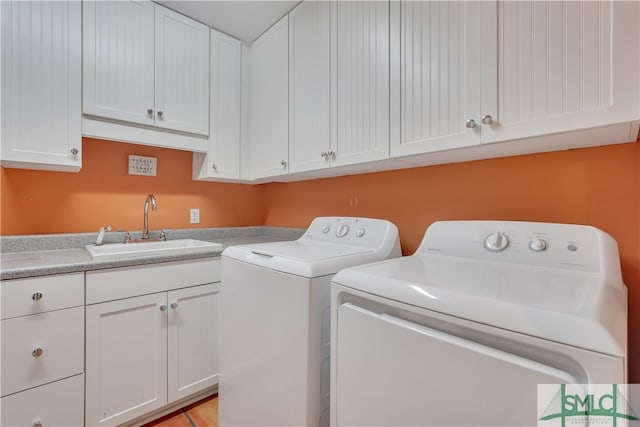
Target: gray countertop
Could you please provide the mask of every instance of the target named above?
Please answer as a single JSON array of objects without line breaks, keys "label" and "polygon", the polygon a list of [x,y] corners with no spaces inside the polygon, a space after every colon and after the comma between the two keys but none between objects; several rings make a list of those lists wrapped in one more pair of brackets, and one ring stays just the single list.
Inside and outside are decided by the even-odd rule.
[{"label": "gray countertop", "polygon": [[[56,274],[149,264],[164,262],[220,256],[222,249],[197,248],[178,255],[167,254],[103,260],[94,260],[83,247],[95,240],[96,233],[26,236],[9,236],[0,238],[1,257],[0,262],[0,280],[6,280]],[[166,233],[169,240],[187,238],[214,242],[222,244],[223,248],[236,245],[277,241],[294,240],[301,236],[304,230],[278,227],[236,227],[230,228],[171,230]],[[112,232],[106,242],[117,241],[122,237]]]}]

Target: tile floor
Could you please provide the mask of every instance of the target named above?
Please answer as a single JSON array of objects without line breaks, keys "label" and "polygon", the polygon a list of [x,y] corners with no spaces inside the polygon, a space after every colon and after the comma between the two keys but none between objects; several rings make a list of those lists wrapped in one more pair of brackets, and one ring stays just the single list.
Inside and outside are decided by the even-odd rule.
[{"label": "tile floor", "polygon": [[218,395],[216,394],[197,402],[145,425],[142,427],[218,427],[217,419],[218,407]]}]

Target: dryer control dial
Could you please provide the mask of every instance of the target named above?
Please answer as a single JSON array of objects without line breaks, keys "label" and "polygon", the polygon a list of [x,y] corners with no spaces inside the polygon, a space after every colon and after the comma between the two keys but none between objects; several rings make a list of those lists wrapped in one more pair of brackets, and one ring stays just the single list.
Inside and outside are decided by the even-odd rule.
[{"label": "dryer control dial", "polygon": [[500,232],[494,232],[487,237],[484,242],[485,246],[488,250],[496,252],[504,250],[508,246],[509,242],[508,237],[504,234]]},{"label": "dryer control dial", "polygon": [[356,230],[356,237],[363,237],[366,232],[367,231],[363,228],[358,228],[360,229]]},{"label": "dryer control dial", "polygon": [[533,238],[529,243],[529,247],[532,251],[539,252],[546,250],[547,246],[547,244],[545,240],[538,238]]},{"label": "dryer control dial", "polygon": [[326,234],[330,231],[331,227],[328,225],[326,225],[322,230],[323,235],[324,234]]},{"label": "dryer control dial", "polygon": [[349,231],[349,226],[346,224],[341,224],[336,231],[336,236],[341,238],[347,235]]}]

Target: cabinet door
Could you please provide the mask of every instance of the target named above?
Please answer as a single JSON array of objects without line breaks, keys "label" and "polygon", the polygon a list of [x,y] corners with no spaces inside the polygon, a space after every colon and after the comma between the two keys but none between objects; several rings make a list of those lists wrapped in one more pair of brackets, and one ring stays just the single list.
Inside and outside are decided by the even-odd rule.
[{"label": "cabinet door", "polygon": [[156,4],[155,51],[155,100],[156,116],[155,125],[159,127],[204,135],[209,135],[209,28],[191,19]]},{"label": "cabinet door", "polygon": [[218,383],[218,304],[220,283],[200,286],[168,292],[169,313],[168,320],[168,402],[172,402],[214,385]]},{"label": "cabinet door", "polygon": [[[210,118],[211,127],[209,141],[209,150],[203,163],[199,169],[199,178],[219,178],[240,179],[240,124],[241,104],[240,100],[241,92],[241,42],[233,38],[211,29],[211,74],[210,83],[211,87]],[[203,156],[195,153],[193,156]],[[194,158],[194,168],[197,166]]]},{"label": "cabinet door", "polygon": [[332,73],[333,111],[332,149],[336,153],[332,160],[332,166],[345,165],[389,158],[389,77],[389,9],[390,3],[386,1],[335,1],[331,3],[334,14],[332,49],[335,54]]},{"label": "cabinet door", "polygon": [[1,164],[5,167],[66,171],[79,171],[81,164],[81,3],[76,1],[28,1],[1,1],[0,5],[1,25],[1,135]]},{"label": "cabinet door", "polygon": [[330,151],[330,3],[325,1],[304,1],[289,14],[289,142],[290,172],[296,172],[319,169],[329,166],[329,155],[321,155]]},{"label": "cabinet door", "polygon": [[[392,91],[399,90],[400,111],[399,138],[392,138],[391,151],[392,157],[456,148],[480,144],[479,120],[481,87],[482,25],[481,2],[417,1],[401,1],[399,5],[399,54],[394,55],[399,62],[399,82],[394,80]],[[467,127],[466,120],[475,120],[477,128]],[[488,39],[483,42],[495,44],[495,40]]]},{"label": "cabinet door", "polygon": [[288,16],[286,16],[255,41],[251,49],[251,67],[249,75],[249,110],[248,114],[249,134],[250,167],[253,178],[258,178],[281,175],[288,173],[288,27]]},{"label": "cabinet door", "polygon": [[640,116],[638,99],[639,89],[639,50],[638,2],[608,1],[507,1],[498,3],[498,94],[497,111],[483,105],[482,114],[492,114],[493,123],[482,128],[482,142],[491,142],[567,131],[636,119]]},{"label": "cabinet door", "polygon": [[166,292],[147,295],[87,306],[86,311],[86,425],[116,426],[167,404],[167,340],[166,327],[167,319]]},{"label": "cabinet door", "polygon": [[83,2],[83,67],[83,112],[87,114],[148,125],[154,125],[154,4],[149,1],[102,1],[88,0]]}]

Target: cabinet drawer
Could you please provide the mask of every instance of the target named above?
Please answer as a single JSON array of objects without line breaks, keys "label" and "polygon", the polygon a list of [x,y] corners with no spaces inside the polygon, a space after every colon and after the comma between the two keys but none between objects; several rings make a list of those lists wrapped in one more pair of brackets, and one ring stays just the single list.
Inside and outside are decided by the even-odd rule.
[{"label": "cabinet drawer", "polygon": [[2,290],[1,311],[3,319],[39,313],[84,305],[84,272],[69,274],[55,275],[32,278],[2,281],[0,285]]},{"label": "cabinet drawer", "polygon": [[90,271],[86,273],[86,305],[166,291],[198,285],[220,282],[220,257],[183,261],[179,261],[131,267],[127,267],[96,271]]},{"label": "cabinet drawer", "polygon": [[0,425],[10,427],[31,427],[38,421],[45,427],[57,426],[61,427],[80,426],[84,425],[84,385],[83,374],[5,397],[1,398],[2,412],[2,417],[0,421]]},{"label": "cabinet drawer", "polygon": [[[1,321],[1,372],[0,395],[3,396],[60,379],[82,373],[84,366],[84,306],[69,309],[26,316]],[[37,355],[37,349],[42,349],[41,354]]]}]

